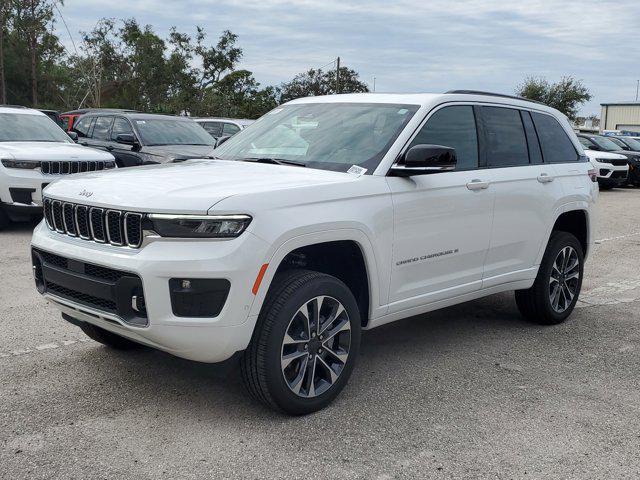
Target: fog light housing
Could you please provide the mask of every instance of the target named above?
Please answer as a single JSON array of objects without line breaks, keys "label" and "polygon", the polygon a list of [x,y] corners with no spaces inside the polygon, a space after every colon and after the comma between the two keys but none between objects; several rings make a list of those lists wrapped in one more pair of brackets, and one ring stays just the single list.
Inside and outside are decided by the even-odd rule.
[{"label": "fog light housing", "polygon": [[224,306],[230,290],[230,282],[225,279],[197,279],[171,278],[169,282],[172,310],[174,315],[178,317],[187,317],[212,318],[218,316]]}]

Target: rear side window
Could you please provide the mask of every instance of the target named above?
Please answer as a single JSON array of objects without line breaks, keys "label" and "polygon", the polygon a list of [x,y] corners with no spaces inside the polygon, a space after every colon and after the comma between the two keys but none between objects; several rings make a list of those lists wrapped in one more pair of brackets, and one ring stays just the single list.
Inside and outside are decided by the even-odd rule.
[{"label": "rear side window", "polygon": [[73,124],[72,130],[77,133],[79,137],[88,137],[89,132],[91,125],[91,123],[94,117],[82,117],[77,119],[74,125]]},{"label": "rear side window", "polygon": [[561,126],[556,119],[549,115],[536,113],[532,113],[532,117],[539,137],[545,163],[562,163],[575,162],[579,159],[578,154],[573,144],[565,131]]},{"label": "rear side window", "polygon": [[240,129],[237,125],[230,123],[224,123],[223,130],[223,135],[227,135],[231,136],[240,131]]},{"label": "rear side window", "polygon": [[501,167],[525,165],[529,165],[529,155],[525,133],[519,110],[499,107],[482,107],[482,112],[486,137],[486,146],[487,164],[491,167]]},{"label": "rear side window", "polygon": [[533,164],[540,164],[543,162],[542,155],[538,139],[533,122],[528,111],[521,111],[522,120],[524,125],[529,152],[530,162]]},{"label": "rear side window", "polygon": [[222,136],[223,126],[221,122],[203,122],[199,124],[213,137],[218,137]]},{"label": "rear side window", "polygon": [[93,130],[92,135],[92,139],[99,140],[108,140],[111,126],[114,117],[110,116],[102,116],[97,118]]},{"label": "rear side window", "polygon": [[478,143],[474,111],[472,106],[449,106],[441,109],[434,113],[411,143],[409,147],[420,144],[430,144],[446,146],[455,149],[457,158],[456,170],[474,169],[478,167]]}]

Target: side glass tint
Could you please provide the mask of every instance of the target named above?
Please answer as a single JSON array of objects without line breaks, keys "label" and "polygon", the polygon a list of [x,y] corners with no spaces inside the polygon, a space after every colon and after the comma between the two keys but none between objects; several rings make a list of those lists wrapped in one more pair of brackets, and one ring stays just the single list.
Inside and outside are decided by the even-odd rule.
[{"label": "side glass tint", "polygon": [[527,111],[521,111],[522,120],[525,130],[529,152],[530,162],[533,164],[540,164],[543,162],[542,155],[538,138],[530,113]]},{"label": "side glass tint", "polygon": [[560,163],[575,162],[579,159],[578,154],[572,142],[565,131],[561,126],[556,119],[549,115],[532,112],[532,116],[539,138],[545,163]]},{"label": "side glass tint", "polygon": [[92,119],[92,117],[84,117],[77,119],[75,123],[72,128],[73,131],[78,134],[79,137],[88,137]]},{"label": "side glass tint", "polygon": [[430,144],[446,146],[456,150],[457,161],[456,170],[478,169],[478,142],[475,118],[473,106],[452,106],[443,108],[434,113],[425,124],[411,143],[408,148],[420,144]]},{"label": "side glass tint", "polygon": [[97,118],[93,130],[92,134],[92,138],[96,140],[108,140],[111,124],[114,118],[110,116],[101,116]]},{"label": "side glass tint", "polygon": [[529,165],[529,156],[526,138],[519,110],[499,107],[482,107],[482,112],[487,143],[486,147],[487,163],[489,167],[499,167]]}]

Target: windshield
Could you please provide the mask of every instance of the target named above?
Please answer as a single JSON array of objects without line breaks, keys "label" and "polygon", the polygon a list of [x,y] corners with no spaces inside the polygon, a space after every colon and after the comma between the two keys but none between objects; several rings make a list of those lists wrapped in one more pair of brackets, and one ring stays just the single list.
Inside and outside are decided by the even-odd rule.
[{"label": "windshield", "polygon": [[276,108],[217,148],[214,153],[217,158],[228,160],[255,159],[270,159],[293,162],[307,167],[345,172],[354,165],[367,169],[371,174],[419,106],[415,105],[349,103],[323,103],[319,104],[294,104]]},{"label": "windshield", "polygon": [[626,138],[622,141],[627,144],[630,149],[634,151],[640,151],[640,141],[637,139],[630,138]]},{"label": "windshield", "polygon": [[72,141],[64,131],[54,122],[49,117],[44,115],[9,113],[0,113],[0,142],[22,142],[20,141],[71,143]]},{"label": "windshield", "polygon": [[189,120],[166,118],[146,118],[133,120],[140,136],[143,145],[149,146],[168,145],[199,145],[214,146],[215,141],[200,125],[193,121]]},{"label": "windshield", "polygon": [[609,139],[604,137],[591,137],[592,141],[602,148],[603,150],[608,151],[618,151],[623,149],[615,143]]}]

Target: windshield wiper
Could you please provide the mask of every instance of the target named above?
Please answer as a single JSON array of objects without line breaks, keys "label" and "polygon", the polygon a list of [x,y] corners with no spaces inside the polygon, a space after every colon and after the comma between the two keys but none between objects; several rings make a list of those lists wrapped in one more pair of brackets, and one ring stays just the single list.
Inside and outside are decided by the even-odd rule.
[{"label": "windshield wiper", "polygon": [[292,160],[275,158],[267,157],[249,157],[245,158],[239,159],[241,161],[261,163],[283,165],[291,165],[303,167],[307,167],[305,163]]}]

